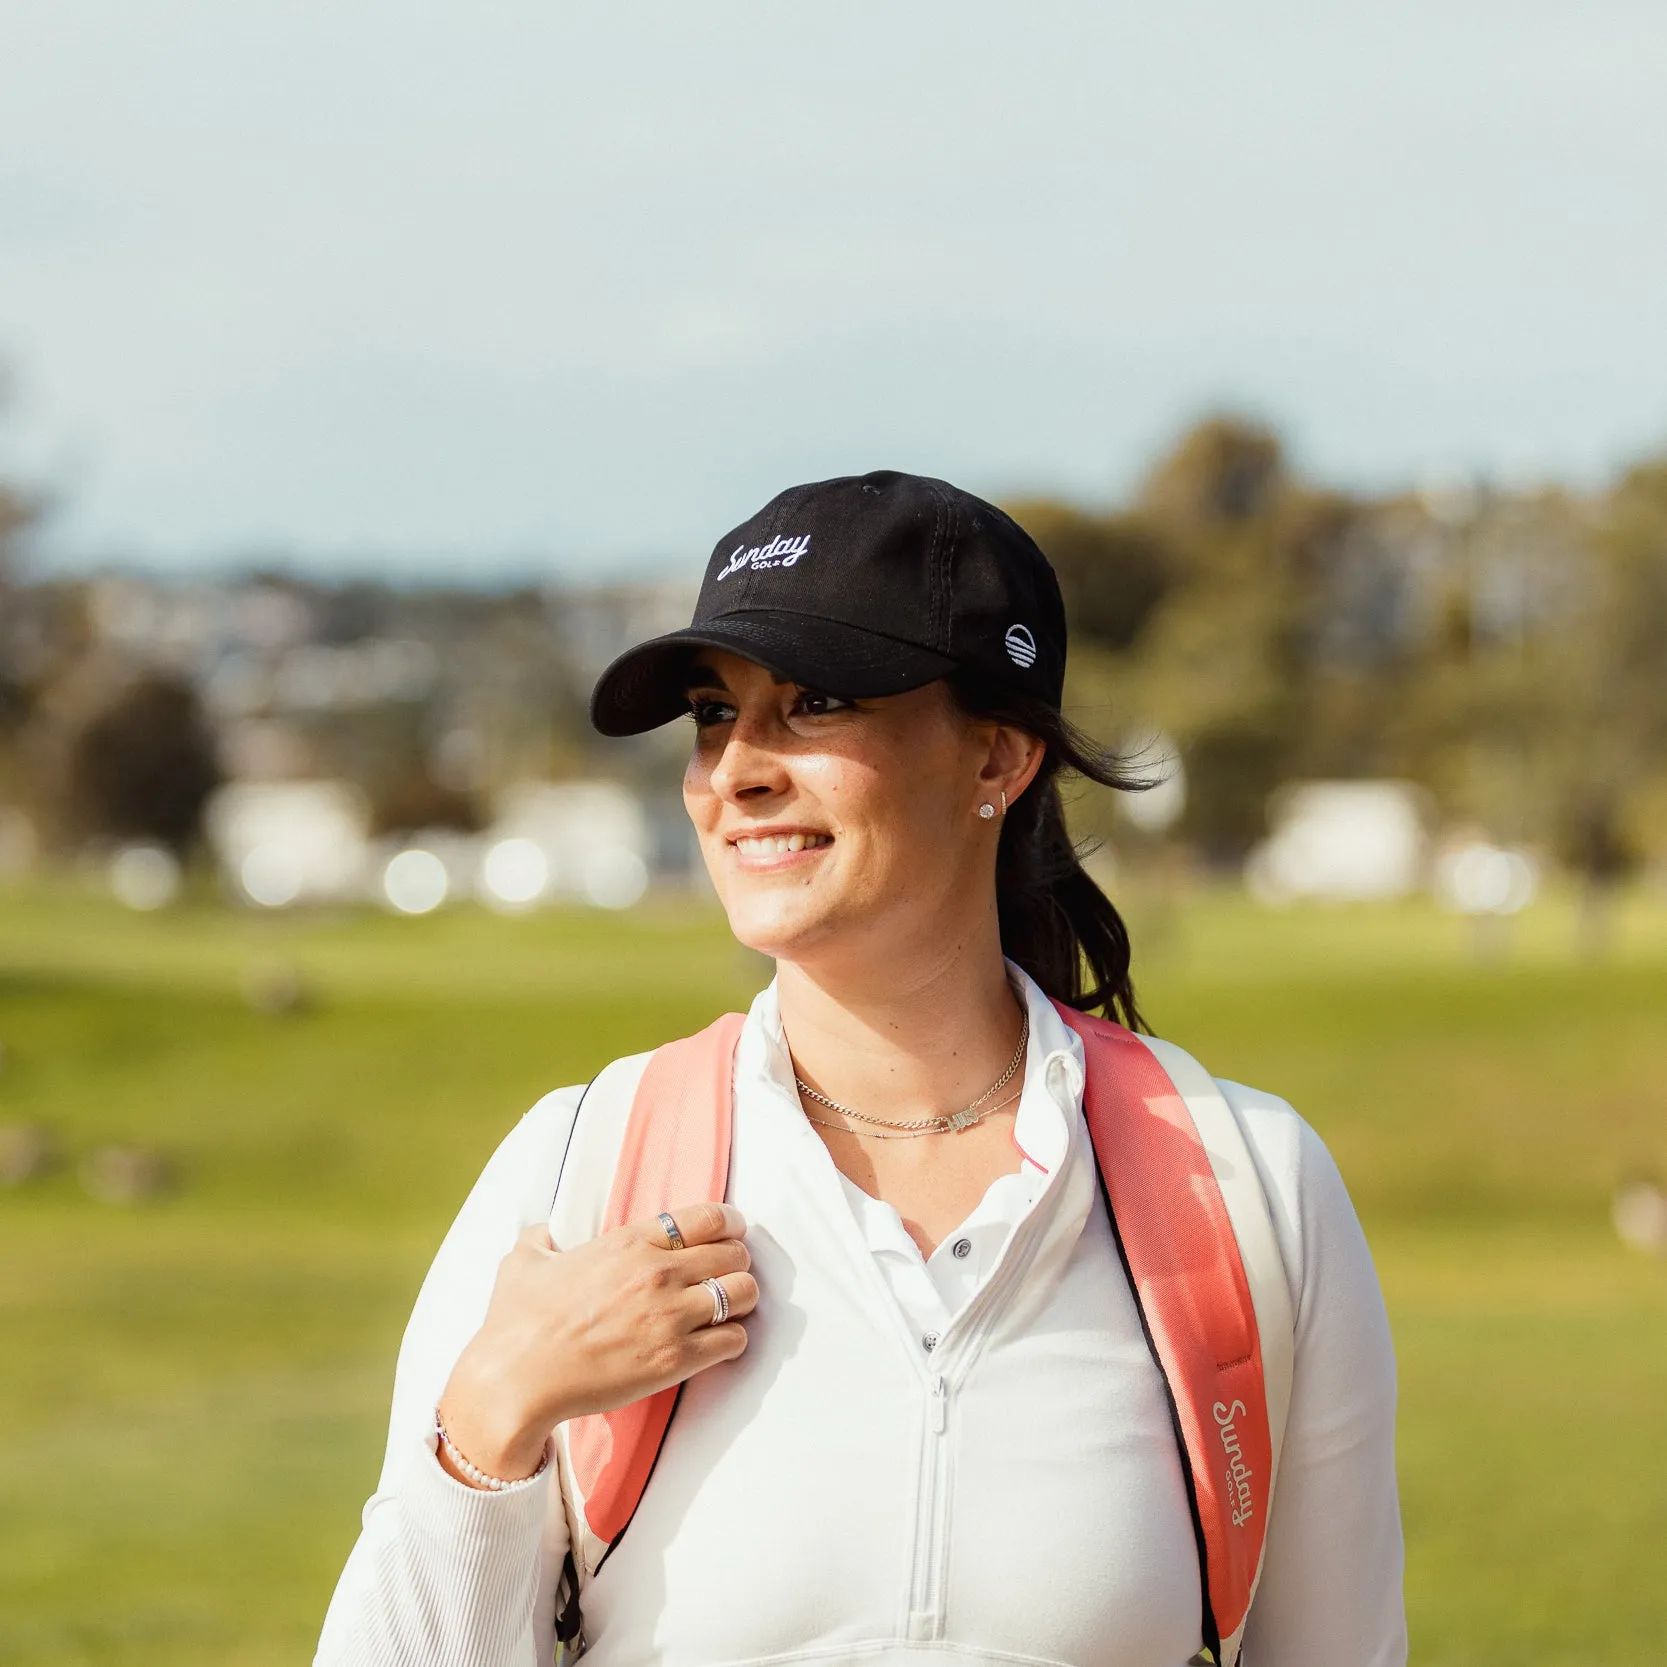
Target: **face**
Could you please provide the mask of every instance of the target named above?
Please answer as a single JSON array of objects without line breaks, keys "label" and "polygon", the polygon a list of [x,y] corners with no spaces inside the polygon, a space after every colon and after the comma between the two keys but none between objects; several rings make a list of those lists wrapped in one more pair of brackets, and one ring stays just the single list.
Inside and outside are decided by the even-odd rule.
[{"label": "face", "polygon": [[692,670],[689,691],[696,732],[683,792],[712,879],[738,940],[773,957],[806,965],[850,954],[871,958],[944,942],[994,911],[994,858],[1000,818],[980,819],[979,804],[1017,798],[1041,761],[1042,745],[1023,732],[963,715],[941,682],[885,699],[849,701],[780,681],[758,665],[731,654],[709,650]]}]

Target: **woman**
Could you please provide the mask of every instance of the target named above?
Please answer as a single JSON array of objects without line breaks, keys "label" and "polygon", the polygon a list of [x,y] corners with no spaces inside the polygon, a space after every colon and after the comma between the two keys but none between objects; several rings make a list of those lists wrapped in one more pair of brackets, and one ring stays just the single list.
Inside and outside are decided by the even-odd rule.
[{"label": "woman", "polygon": [[[1319,1140],[1282,1100],[1209,1078],[1264,1196],[1285,1336],[1264,1325],[1258,1361],[1290,1367],[1272,1506],[1257,1523],[1261,1577],[1242,1630],[1217,1622],[1201,1516],[1212,1473],[1183,1442],[1163,1330],[1128,1251],[1145,1222],[1106,1205],[1125,1165],[1086,1114],[1115,1087],[1103,1043],[1084,1008],[1139,1026],[1122,921],[1075,860],[1059,806],[1063,770],[1117,784],[1118,770],[1060,717],[1066,631],[1055,577],[1033,542],[1002,513],[942,482],[883,472],[793,489],[717,545],[691,627],[628,652],[598,682],[592,717],[604,734],[631,734],[692,713],[685,802],[734,935],[778,964],[734,1042],[726,1185],[597,1232],[645,1059],[615,1062],[591,1086],[548,1095],[504,1142],[466,1201],[423,1286],[401,1352],[384,1473],[326,1621],[319,1663],[517,1664],[548,1661],[573,1630],[599,1665],[910,1661],[1177,1667],[1204,1652],[1276,1667],[1403,1663],[1400,1535],[1393,1464],[1394,1366],[1379,1288],[1344,1186]],[[599,1537],[574,1433],[677,1383],[677,1418],[644,1457],[629,1530]],[[1245,1488],[1235,1400],[1214,1402],[1225,1486]],[[1179,1192],[1135,1213],[1166,1218]]]}]

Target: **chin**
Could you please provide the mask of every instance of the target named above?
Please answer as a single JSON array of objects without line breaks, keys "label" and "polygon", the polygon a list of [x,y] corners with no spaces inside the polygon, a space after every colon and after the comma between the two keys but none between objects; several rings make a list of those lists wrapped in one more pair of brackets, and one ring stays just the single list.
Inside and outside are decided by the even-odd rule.
[{"label": "chin", "polygon": [[804,901],[773,900],[764,896],[723,899],[732,935],[746,947],[777,960],[795,961],[831,938],[839,929],[826,910],[805,908]]}]

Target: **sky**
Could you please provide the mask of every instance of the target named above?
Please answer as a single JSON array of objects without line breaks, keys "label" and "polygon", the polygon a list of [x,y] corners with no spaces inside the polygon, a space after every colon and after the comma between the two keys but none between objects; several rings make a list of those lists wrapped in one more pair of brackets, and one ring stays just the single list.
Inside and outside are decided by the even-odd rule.
[{"label": "sky", "polygon": [[1275,424],[1310,475],[1364,491],[1475,477],[1594,484],[1667,442],[1667,12],[1659,0],[1405,0],[1393,7],[1230,0],[1111,6],[1086,0],[641,4],[405,0],[7,0],[0,64],[0,356],[11,372],[0,467],[53,495],[37,565],[128,561],[182,573],[266,560],[419,579],[683,570],[786,484],[882,466],[934,473],[995,498],[1047,492],[1107,505],[1200,413],[1232,408]]}]

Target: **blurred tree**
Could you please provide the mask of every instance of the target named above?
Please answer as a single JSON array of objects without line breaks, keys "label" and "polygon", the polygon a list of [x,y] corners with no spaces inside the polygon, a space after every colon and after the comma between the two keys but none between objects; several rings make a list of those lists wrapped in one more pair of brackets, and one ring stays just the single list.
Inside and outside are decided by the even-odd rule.
[{"label": "blurred tree", "polygon": [[[1354,505],[1307,491],[1292,481],[1276,436],[1260,425],[1223,415],[1197,425],[1151,470],[1132,511],[1098,516],[1052,502],[1028,501],[1011,507],[1057,568],[1073,634],[1071,704],[1079,718],[1137,748],[1157,731],[1178,742],[1189,784],[1183,833],[1211,857],[1234,861],[1262,833],[1265,798],[1295,769],[1334,770],[1373,733],[1360,701],[1314,699],[1325,611],[1324,570],[1356,517]],[[1088,807],[1079,819],[1101,834],[1108,829],[1103,807]]]},{"label": "blurred tree", "polygon": [[[24,535],[42,512],[41,501],[16,483],[0,480],[0,800],[23,796],[20,779],[19,735],[32,707],[32,683],[27,624],[20,616],[19,583]],[[0,366],[0,414],[4,413],[10,395],[5,369]]]},{"label": "blurred tree", "polygon": [[184,855],[197,840],[205,801],[220,779],[213,741],[193,687],[178,678],[153,673],[136,677],[90,714],[69,738],[64,816],[71,838],[153,839]]},{"label": "blurred tree", "polygon": [[38,505],[13,486],[0,481],[0,597],[4,596],[14,579],[19,560],[19,545],[22,532],[37,518]]},{"label": "blurred tree", "polygon": [[1454,741],[1452,676],[1445,704],[1420,700],[1422,686],[1460,639],[1437,603],[1454,539],[1417,499],[1360,500],[1311,487],[1292,474],[1276,435],[1258,423],[1216,416],[1192,429],[1154,468],[1138,494],[1138,515],[1170,555],[1170,581],[1122,665],[1106,672],[1114,707],[1175,739],[1187,769],[1188,797],[1180,832],[1211,860],[1234,864],[1265,831],[1265,805],[1274,788],[1291,779],[1402,776],[1422,781],[1438,775],[1437,758]]},{"label": "blurred tree", "polygon": [[1036,540],[1058,575],[1072,633],[1116,652],[1133,646],[1174,580],[1174,555],[1156,526],[1138,514],[1097,515],[1051,500],[1028,500],[1007,506],[1014,519]]},{"label": "blurred tree", "polygon": [[1148,474],[1139,494],[1140,505],[1161,526],[1190,541],[1253,522],[1273,512],[1289,483],[1281,443],[1269,428],[1236,416],[1218,415],[1198,423]]},{"label": "blurred tree", "polygon": [[1647,811],[1667,786],[1667,459],[1634,468],[1614,488],[1601,509],[1593,541],[1596,569],[1591,604],[1566,625],[1560,643],[1567,666],[1546,703],[1557,710],[1562,741],[1557,831],[1563,856],[1598,889],[1614,883],[1660,833],[1647,823]]},{"label": "blurred tree", "polygon": [[[27,689],[20,649],[16,575],[19,564],[17,548],[23,531],[34,518],[33,507],[14,489],[0,481],[0,748],[20,725],[28,709]],[[4,784],[4,772],[0,767],[0,785]]]},{"label": "blurred tree", "polygon": [[1547,841],[1557,816],[1560,736],[1566,727],[1574,625],[1591,610],[1596,592],[1589,509],[1555,491],[1504,495],[1478,489],[1428,519],[1439,553],[1426,577],[1424,628],[1419,639],[1413,679],[1401,690],[1387,721],[1403,738],[1407,772],[1429,786],[1451,819],[1477,824],[1499,840]]},{"label": "blurred tree", "polygon": [[[21,536],[25,529],[38,518],[42,507],[40,501],[15,483],[0,481],[0,600],[4,597],[8,581],[14,578],[20,556],[19,545]],[[0,416],[4,415],[11,402],[11,377],[5,367],[0,364]]]},{"label": "blurred tree", "polygon": [[1174,582],[1136,648],[1125,683],[1126,701],[1179,742],[1190,790],[1181,830],[1212,860],[1234,861],[1262,834],[1266,796],[1295,769],[1310,703],[1305,699],[1314,597],[1311,578],[1325,540],[1340,517],[1335,505],[1303,491],[1290,479],[1277,438],[1264,427],[1222,416],[1196,426],[1151,472],[1137,500],[1144,516],[1174,553]]}]

